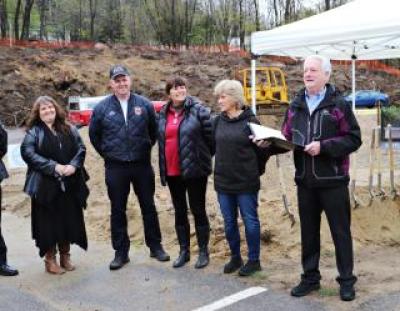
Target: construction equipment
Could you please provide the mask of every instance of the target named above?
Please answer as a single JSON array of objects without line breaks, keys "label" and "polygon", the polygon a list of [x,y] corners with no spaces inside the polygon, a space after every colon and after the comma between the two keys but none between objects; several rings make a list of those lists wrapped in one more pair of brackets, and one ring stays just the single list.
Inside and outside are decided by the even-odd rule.
[{"label": "construction equipment", "polygon": [[[289,102],[288,99],[288,92],[284,73],[279,67],[256,67],[256,80],[255,84],[256,92],[256,107],[257,115],[283,115],[288,107]],[[244,88],[244,95],[247,105],[251,106],[251,101],[252,97],[251,90],[251,71],[250,67],[245,69],[239,70],[240,79]]]}]

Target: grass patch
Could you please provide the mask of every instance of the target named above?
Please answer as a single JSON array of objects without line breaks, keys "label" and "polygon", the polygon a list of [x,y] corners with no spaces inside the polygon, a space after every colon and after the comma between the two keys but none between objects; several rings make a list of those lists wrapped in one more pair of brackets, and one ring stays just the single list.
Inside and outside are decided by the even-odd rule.
[{"label": "grass patch", "polygon": [[319,295],[322,297],[328,297],[337,296],[338,294],[338,289],[336,288],[321,287],[319,291]]},{"label": "grass patch", "polygon": [[138,249],[142,247],[144,244],[142,240],[134,240],[132,241],[131,242],[131,247],[135,248],[133,249]]},{"label": "grass patch", "polygon": [[250,277],[254,280],[260,281],[264,281],[268,279],[268,274],[264,271],[259,271],[257,272],[256,272]]}]

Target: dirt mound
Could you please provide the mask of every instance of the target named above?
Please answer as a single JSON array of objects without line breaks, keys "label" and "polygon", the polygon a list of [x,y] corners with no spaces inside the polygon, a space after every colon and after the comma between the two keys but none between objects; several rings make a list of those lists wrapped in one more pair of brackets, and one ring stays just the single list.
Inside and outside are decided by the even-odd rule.
[{"label": "dirt mound", "polygon": [[[42,49],[0,47],[0,116],[5,124],[12,125],[20,122],[25,116],[35,98],[45,94],[52,96],[62,104],[66,104],[68,96],[74,95],[89,96],[102,95],[107,94],[108,70],[112,64],[121,63],[125,64],[133,73],[133,86],[136,92],[143,94],[153,100],[159,100],[164,99],[164,92],[165,80],[171,75],[181,75],[188,80],[191,94],[198,97],[214,110],[218,110],[215,104],[215,99],[213,95],[213,88],[217,81],[237,76],[236,70],[249,67],[250,60],[229,53],[181,52],[162,50],[155,50],[143,47],[116,46],[112,47],[104,46],[92,49],[80,49],[66,48],[50,50]],[[379,74],[361,69],[357,73],[357,88],[362,89],[378,88],[391,94],[398,88],[398,79],[385,74]],[[294,95],[302,86],[301,64],[294,62],[288,65],[264,57],[260,60],[259,65],[278,65],[285,70],[290,96]],[[348,90],[351,86],[350,67],[338,66],[334,71],[332,80],[340,90]]]}]

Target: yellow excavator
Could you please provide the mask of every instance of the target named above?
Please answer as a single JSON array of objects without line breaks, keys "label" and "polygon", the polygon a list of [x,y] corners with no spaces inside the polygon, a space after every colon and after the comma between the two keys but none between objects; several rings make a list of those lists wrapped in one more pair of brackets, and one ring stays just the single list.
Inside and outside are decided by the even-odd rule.
[{"label": "yellow excavator", "polygon": [[[288,97],[288,91],[284,73],[279,67],[256,67],[256,107],[257,115],[277,115],[279,116],[284,114],[289,104]],[[244,88],[244,94],[247,104],[251,106],[251,68],[247,68],[238,71],[242,83]]]}]

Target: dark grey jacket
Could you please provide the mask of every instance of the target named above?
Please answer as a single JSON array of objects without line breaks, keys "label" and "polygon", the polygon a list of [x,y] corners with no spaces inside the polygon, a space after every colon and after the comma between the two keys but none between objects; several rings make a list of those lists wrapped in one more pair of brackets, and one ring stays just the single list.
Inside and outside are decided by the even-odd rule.
[{"label": "dark grey jacket", "polygon": [[150,162],[150,154],[152,146],[156,143],[157,128],[155,112],[153,106],[149,100],[136,94],[132,93],[128,101],[127,121],[126,123],[121,106],[116,96],[114,95],[109,96],[100,102],[95,108],[92,115],[89,130],[90,140],[96,150],[106,161],[135,162]]},{"label": "dark grey jacket", "polygon": [[[55,167],[57,163],[53,160],[46,158],[40,155],[40,151],[43,144],[44,130],[39,126],[34,126],[25,135],[21,148],[21,156],[28,166],[27,174],[24,188],[24,192],[31,196],[33,196],[37,191],[40,184],[42,174],[45,175],[56,177]],[[82,141],[78,131],[75,127],[71,126],[71,131],[78,147],[78,151],[69,164],[72,165],[78,169],[83,168],[84,161],[86,153],[86,148]]]},{"label": "dark grey jacket", "polygon": [[8,141],[8,136],[6,131],[1,123],[0,124],[0,182],[9,176],[7,172],[6,168],[2,160],[2,159],[5,155],[7,153]]},{"label": "dark grey jacket", "polygon": [[[180,124],[179,129],[179,152],[181,175],[184,179],[191,178],[207,177],[212,171],[211,161],[212,147],[212,124],[209,110],[204,106],[194,97],[188,96],[185,101],[184,106],[185,111],[184,118]],[[159,122],[158,126],[159,132],[158,145],[159,143],[159,160],[161,181],[162,185],[166,185],[165,140],[166,114],[171,103],[170,102],[161,109],[159,116]]]}]

